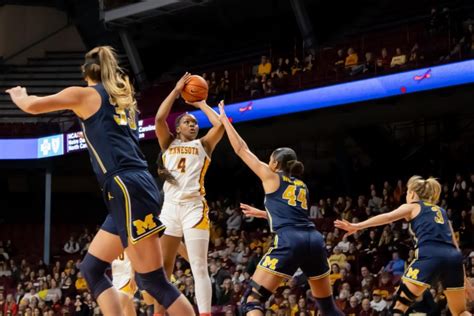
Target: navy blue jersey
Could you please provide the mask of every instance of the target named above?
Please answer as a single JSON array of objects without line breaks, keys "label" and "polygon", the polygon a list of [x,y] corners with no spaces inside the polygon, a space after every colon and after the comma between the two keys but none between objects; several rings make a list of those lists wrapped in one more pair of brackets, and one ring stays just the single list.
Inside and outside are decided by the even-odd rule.
[{"label": "navy blue jersey", "polygon": [[101,105],[98,111],[89,118],[85,120],[81,120],[81,124],[84,136],[87,143],[93,169],[101,185],[108,176],[127,169],[147,169],[147,163],[144,156],[139,147],[138,126],[138,119],[133,111],[124,110],[112,105],[109,100],[109,95],[101,83],[91,87],[101,95]]},{"label": "navy blue jersey", "polygon": [[284,227],[315,227],[314,223],[308,218],[308,204],[307,200],[308,192],[306,185],[302,181],[292,177],[291,178],[279,173],[280,183],[278,190],[265,196],[265,207],[268,214],[270,226],[272,232],[276,231]]},{"label": "navy blue jersey", "polygon": [[423,201],[419,201],[415,203],[420,204],[421,209],[419,214],[415,218],[410,221],[410,229],[415,241],[415,248],[418,248],[424,244],[431,243],[450,244],[448,245],[454,246],[452,239],[452,234],[450,229],[446,211],[439,206]]}]

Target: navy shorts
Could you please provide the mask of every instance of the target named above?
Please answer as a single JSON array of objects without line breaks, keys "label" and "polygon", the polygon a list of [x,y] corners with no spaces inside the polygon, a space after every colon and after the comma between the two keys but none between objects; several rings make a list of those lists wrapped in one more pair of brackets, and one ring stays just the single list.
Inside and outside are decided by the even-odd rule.
[{"label": "navy shorts", "polygon": [[440,281],[446,290],[456,290],[464,288],[464,279],[463,258],[461,253],[453,246],[438,244],[423,244],[418,249],[415,258],[411,263],[405,273],[402,279],[407,282],[410,282],[422,286],[430,287]]},{"label": "navy shorts", "polygon": [[319,279],[328,276],[330,272],[323,236],[318,231],[313,228],[299,228],[287,227],[289,228],[280,229],[275,236],[274,246],[270,248],[260,261],[258,267],[276,275],[287,278],[291,278],[299,267],[304,272],[309,279]]},{"label": "navy shorts", "polygon": [[128,245],[129,240],[133,245],[142,239],[157,233],[164,231],[165,227],[158,218],[161,208],[161,204],[159,191],[153,178],[147,170],[131,170],[121,172],[109,178],[104,182],[103,189],[103,197],[109,213],[101,228],[106,231],[119,236],[125,249]]}]

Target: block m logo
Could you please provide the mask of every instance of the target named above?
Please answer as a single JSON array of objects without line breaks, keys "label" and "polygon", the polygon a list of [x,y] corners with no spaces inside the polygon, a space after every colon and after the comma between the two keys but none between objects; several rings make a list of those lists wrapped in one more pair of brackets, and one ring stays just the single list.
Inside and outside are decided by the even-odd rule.
[{"label": "block m logo", "polygon": [[141,220],[137,220],[133,221],[133,225],[135,226],[137,235],[139,236],[156,227],[157,227],[157,225],[154,220],[153,215],[154,214],[148,214],[143,221]]},{"label": "block m logo", "polygon": [[406,272],[406,277],[409,278],[414,279],[412,280],[417,280],[418,275],[419,271],[419,269],[414,269],[410,267],[407,273]]},{"label": "block m logo", "polygon": [[273,259],[268,256],[266,256],[262,264],[262,266],[270,269],[275,270],[276,268],[276,264],[277,264],[279,260],[275,258],[273,258]]}]

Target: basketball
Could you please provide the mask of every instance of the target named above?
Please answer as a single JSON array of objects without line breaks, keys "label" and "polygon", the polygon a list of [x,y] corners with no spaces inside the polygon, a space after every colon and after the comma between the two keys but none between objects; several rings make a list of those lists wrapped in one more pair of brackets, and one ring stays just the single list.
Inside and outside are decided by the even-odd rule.
[{"label": "basketball", "polygon": [[206,100],[208,96],[208,85],[205,79],[198,75],[192,75],[189,82],[185,85],[181,95],[183,99],[189,102],[194,102],[199,101]]}]

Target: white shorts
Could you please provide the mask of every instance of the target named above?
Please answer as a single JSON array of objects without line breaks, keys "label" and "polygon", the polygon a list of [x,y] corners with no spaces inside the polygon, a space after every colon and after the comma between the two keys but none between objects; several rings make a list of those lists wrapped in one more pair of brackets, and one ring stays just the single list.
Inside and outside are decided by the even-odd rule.
[{"label": "white shorts", "polygon": [[164,234],[175,237],[183,237],[183,231],[194,228],[196,229],[209,230],[210,226],[208,211],[209,212],[207,204],[205,200],[195,200],[187,202],[178,202],[180,203],[170,202],[165,200],[159,218],[166,227]]}]

